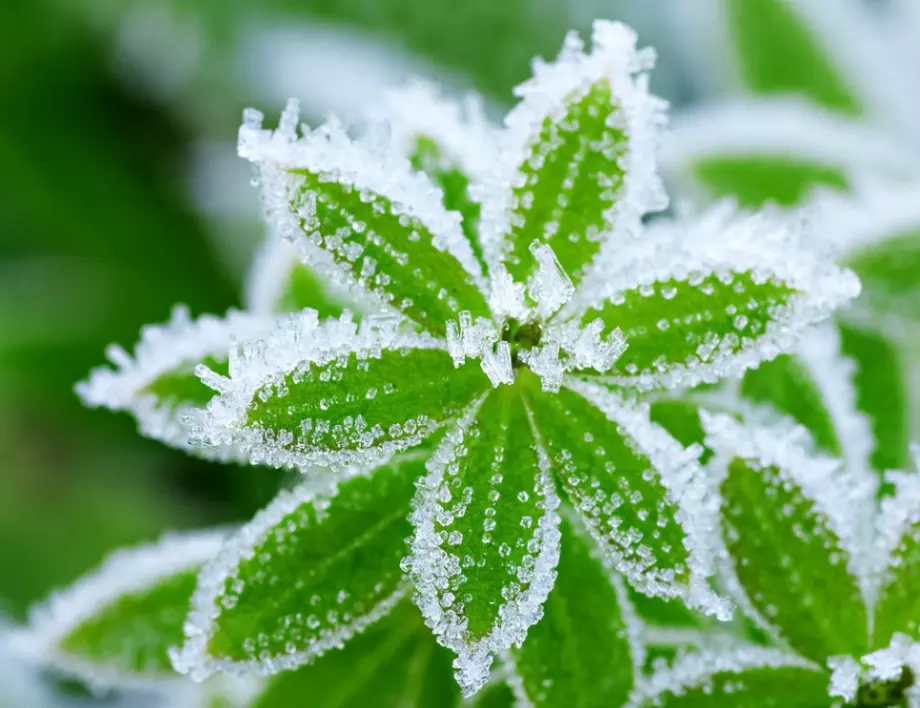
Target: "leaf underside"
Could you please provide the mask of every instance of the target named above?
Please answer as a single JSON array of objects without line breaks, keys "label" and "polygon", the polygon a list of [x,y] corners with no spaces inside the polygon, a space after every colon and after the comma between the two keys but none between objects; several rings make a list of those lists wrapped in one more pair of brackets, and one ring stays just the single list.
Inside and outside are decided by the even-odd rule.
[{"label": "leaf underside", "polygon": [[444,335],[447,321],[456,318],[460,311],[470,311],[474,317],[489,315],[485,299],[470,276],[450,253],[436,247],[433,234],[418,219],[406,213],[398,213],[396,205],[381,195],[359,191],[326,175],[319,175],[303,170],[291,170],[304,180],[293,206],[296,213],[305,213],[300,226],[312,242],[321,244],[355,280],[434,334]]},{"label": "leaf underside", "polygon": [[847,654],[860,657],[868,648],[866,609],[859,588],[847,569],[847,555],[836,536],[810,500],[774,467],[736,458],[729,465],[729,472],[721,487],[723,498],[723,528],[729,552],[734,559],[737,574],[751,602],[765,619],[778,628],[790,645],[804,656],[822,664],[831,656]]},{"label": "leaf underside", "polygon": [[406,552],[405,540],[412,532],[407,518],[416,480],[424,471],[424,458],[399,458],[372,471],[369,476],[345,481],[330,501],[307,497],[271,525],[260,542],[242,557],[234,571],[221,581],[216,601],[219,612],[208,645],[208,655],[221,660],[242,661],[280,657],[302,652],[320,653],[332,637],[350,633],[350,626],[368,616],[401,592],[402,580],[400,561]]},{"label": "leaf underside", "polygon": [[529,146],[526,160],[519,168],[522,185],[512,188],[512,225],[509,237],[511,250],[506,259],[507,270],[520,282],[525,282],[537,264],[529,248],[535,242],[549,244],[563,268],[575,282],[580,277],[599,249],[601,240],[612,224],[611,211],[619,196],[625,176],[623,164],[628,148],[629,137],[625,127],[625,120],[607,81],[603,80],[592,85],[582,94],[575,94],[567,100],[564,114],[559,120],[549,115],[544,121],[540,132]]},{"label": "leaf underside", "polygon": [[786,285],[769,281],[756,283],[750,272],[734,273],[730,283],[725,283],[714,274],[706,275],[695,286],[686,281],[671,280],[656,282],[649,292],[637,289],[624,292],[614,301],[609,301],[588,309],[581,319],[585,325],[599,318],[604,322],[604,335],[621,328],[629,346],[606,374],[612,376],[636,376],[646,372],[654,374],[695,360],[708,361],[717,351],[732,355],[742,349],[744,339],[756,339],[765,333],[767,325],[776,318],[776,308],[786,305],[796,292]]},{"label": "leaf underside", "polygon": [[542,619],[530,629],[522,647],[513,651],[515,669],[524,693],[535,708],[604,708],[623,705],[633,685],[632,651],[617,592],[601,563],[591,555],[591,545],[569,523],[563,523],[558,577],[546,603]]}]

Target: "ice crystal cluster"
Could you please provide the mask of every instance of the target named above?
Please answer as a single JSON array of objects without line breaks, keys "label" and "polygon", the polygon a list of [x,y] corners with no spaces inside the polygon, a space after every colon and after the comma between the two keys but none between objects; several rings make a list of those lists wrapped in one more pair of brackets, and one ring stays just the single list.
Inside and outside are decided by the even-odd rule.
[{"label": "ice crystal cluster", "polygon": [[[654,55],[619,23],[596,22],[590,49],[571,34],[555,62],[538,62],[501,128],[487,122],[476,99],[454,104],[426,85],[413,85],[369,110],[368,129],[359,135],[334,119],[316,128],[299,125],[296,101],[289,102],[275,131],[250,109],[240,130],[239,154],[253,163],[271,233],[252,271],[247,311],[193,320],[180,308],[167,325],[145,328],[133,356],[117,348],[78,390],[86,404],[132,412],[143,433],[198,455],[296,470],[299,480],[244,526],[179,537],[120,555],[40,609],[14,642],[23,655],[99,683],[174,691],[198,705],[295,706],[307,694],[314,705],[458,706],[461,698],[527,706],[901,705],[911,697],[918,661],[916,604],[908,587],[920,571],[920,488],[905,474],[881,478],[874,469],[874,428],[858,409],[851,362],[840,353],[835,331],[812,327],[859,295],[858,278],[806,244],[801,220],[717,206],[689,220],[649,219],[668,204],[656,167],[667,107],[647,90]],[[697,627],[686,633],[639,615],[659,607],[683,607]],[[682,646],[670,664],[659,645]]]}]

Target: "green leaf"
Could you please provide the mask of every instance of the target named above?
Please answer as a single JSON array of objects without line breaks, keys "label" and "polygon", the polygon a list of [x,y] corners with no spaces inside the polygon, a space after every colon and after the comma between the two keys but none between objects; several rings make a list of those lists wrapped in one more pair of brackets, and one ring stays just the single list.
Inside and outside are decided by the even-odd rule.
[{"label": "green leaf", "polygon": [[380,149],[351,141],[339,124],[329,124],[296,139],[297,109],[295,101],[288,106],[274,135],[259,128],[260,117],[249,113],[241,131],[241,153],[259,166],[266,205],[277,231],[297,244],[304,259],[333,283],[368,294],[379,305],[395,309],[436,335],[444,335],[447,321],[457,318],[461,311],[468,311],[475,317],[490,315],[482,290],[482,274],[460,226],[460,217],[444,209],[438,191],[425,175],[413,172],[407,160],[398,155],[392,145]]},{"label": "green leaf", "polygon": [[734,196],[742,207],[757,208],[769,203],[775,203],[784,206],[800,205],[818,186],[846,191],[849,186],[849,177],[840,167],[822,164],[801,158],[778,156],[741,155],[737,156],[714,156],[700,160],[693,165],[694,177],[712,197]]},{"label": "green leaf", "polygon": [[448,708],[459,704],[459,692],[451,675],[449,654],[437,645],[419,618],[417,610],[409,602],[403,602],[388,616],[352,640],[342,649],[330,652],[314,663],[272,678],[264,692],[251,704],[249,708],[308,708],[315,705],[324,708],[349,708],[353,706],[378,706],[382,708]]},{"label": "green leaf", "polygon": [[486,683],[494,656],[523,640],[529,627],[540,617],[540,607],[553,583],[559,550],[558,497],[517,388],[503,385],[489,394],[483,402],[468,412],[457,427],[450,430],[429,464],[429,474],[419,487],[412,518],[415,529],[408,569],[417,590],[416,601],[440,642],[456,652],[457,679],[465,695],[471,695]]},{"label": "green leaf", "polygon": [[636,692],[628,704],[628,708],[829,708],[834,703],[828,694],[829,674],[793,655],[770,649],[755,647],[740,647],[729,652],[719,653],[704,652],[692,653],[679,658],[672,666],[652,675],[641,689]]},{"label": "green leaf", "polygon": [[897,496],[883,500],[879,520],[879,540],[876,548],[885,553],[887,562],[881,577],[880,587],[873,617],[873,648],[886,648],[896,632],[916,637],[920,631],[920,599],[916,591],[920,577],[920,486],[911,472],[909,477],[900,479]]},{"label": "green leaf", "polygon": [[406,591],[400,564],[411,528],[407,519],[417,477],[423,473],[426,453],[419,452],[396,458],[391,463],[342,482],[331,497],[311,483],[283,493],[227,543],[223,553],[203,569],[188,620],[185,645],[175,658],[176,668],[197,678],[236,667],[260,667],[272,672],[296,667],[341,644],[388,612]]},{"label": "green leaf", "polygon": [[474,696],[463,703],[464,708],[516,708],[517,702],[511,688],[506,683],[499,681],[492,681],[485,686]]},{"label": "green leaf", "polygon": [[907,386],[904,357],[895,344],[883,335],[864,328],[844,322],[839,322],[842,352],[855,363],[854,383],[856,388],[857,408],[869,417],[875,444],[871,457],[871,465],[878,471],[897,469],[907,469],[910,463],[909,447],[910,437],[910,405],[906,394]]},{"label": "green leaf", "polygon": [[246,284],[246,301],[248,310],[255,313],[269,315],[300,311],[306,308],[314,309],[320,317],[339,317],[347,304],[353,309],[360,309],[347,294],[324,278],[316,271],[301,261],[296,249],[292,244],[279,238],[269,237],[262,244],[256,254]]},{"label": "green leaf", "polygon": [[197,436],[212,444],[232,445],[252,462],[307,469],[313,465],[368,465],[382,462],[394,453],[417,444],[460,411],[490,385],[488,379],[475,360],[457,367],[441,343],[426,337],[399,334],[397,327],[367,317],[359,329],[348,316],[319,324],[314,312],[308,311],[282,323],[274,335],[232,360],[230,379],[203,372],[209,384],[221,391],[197,422]]},{"label": "green leaf", "polygon": [[783,0],[726,0],[724,4],[727,24],[735,54],[740,63],[740,73],[746,85],[754,92],[768,94],[800,93],[822,105],[848,115],[861,115],[866,109],[841,69],[838,58],[831,55],[828,37],[815,25],[822,12],[819,6],[814,13],[803,12],[808,6]]},{"label": "green leaf", "polygon": [[789,645],[806,657],[823,665],[829,656],[849,654],[860,657],[868,648],[868,617],[860,584],[854,574],[862,558],[853,557],[856,549],[855,535],[866,530],[862,525],[865,514],[873,508],[874,486],[861,490],[830,460],[808,456],[797,447],[797,440],[768,429],[742,427],[722,415],[706,422],[711,444],[726,470],[721,486],[723,535],[738,578],[751,606],[769,624],[777,628]]},{"label": "green leaf", "polygon": [[[598,559],[592,556],[591,543],[571,524],[563,523],[558,577],[546,603],[542,619],[530,629],[522,646],[511,651],[515,673],[519,680],[518,688],[527,704],[539,708],[604,708],[623,705],[633,686],[635,663],[642,660],[631,643],[631,609],[619,595],[611,576]],[[619,592],[626,592],[621,585]]]},{"label": "green leaf", "polygon": [[218,553],[226,535],[222,530],[164,537],[159,543],[114,553],[95,571],[68,588],[51,596],[48,601],[32,610],[28,627],[10,639],[13,650],[30,660],[95,685],[122,687],[152,687],[178,678],[170,664],[168,649],[182,639],[183,629],[199,568]]},{"label": "green leaf", "polygon": [[[700,420],[699,405],[693,401],[680,399],[661,399],[650,402],[649,413],[650,420],[663,428],[682,445],[686,447],[697,445],[703,446],[705,442],[705,433]],[[711,450],[705,448],[699,459],[704,465],[712,456]]]},{"label": "green leaf", "polygon": [[704,579],[711,571],[708,545],[703,535],[714,511],[705,494],[701,474],[693,453],[684,450],[666,433],[649,422],[647,408],[631,404],[596,387],[563,388],[558,394],[544,394],[533,384],[525,397],[567,497],[617,570],[643,593],[664,597],[682,597],[688,603],[712,613],[724,614],[726,610],[709,592]]},{"label": "green leaf", "polygon": [[868,312],[873,319],[881,317],[905,320],[915,326],[920,319],[920,288],[916,275],[920,266],[920,223],[899,232],[890,234],[852,250],[842,259],[843,264],[853,269],[862,281],[863,291],[857,307]]},{"label": "green leaf", "polygon": [[[183,420],[186,413],[204,407],[215,393],[200,382],[194,372],[197,366],[203,364],[221,373],[226,373],[229,350],[236,344],[259,338],[270,332],[273,322],[271,318],[230,311],[224,319],[208,315],[192,320],[186,307],[176,306],[167,324],[145,326],[132,356],[116,345],[109,347],[107,355],[113,366],[96,368],[87,380],[77,385],[77,391],[85,405],[92,407],[103,406],[116,411],[128,411],[137,419],[140,433],[180,449],[189,450],[189,431]],[[233,455],[229,449],[217,447],[197,450],[199,454],[222,459]]]},{"label": "green leaf", "polygon": [[628,348],[604,374],[610,382],[647,389],[655,387],[687,387],[740,373],[793,344],[807,324],[819,321],[859,293],[859,284],[851,272],[838,269],[802,247],[801,236],[787,225],[759,216],[737,218],[724,206],[717,207],[686,227],[667,226],[612,266],[617,277],[607,276],[607,294],[594,300],[579,317],[583,326],[600,320],[603,336],[620,329]]},{"label": "green leaf", "polygon": [[[594,26],[592,51],[585,55],[580,38],[570,34],[558,59],[550,65],[537,64],[534,78],[516,89],[523,102],[507,117],[508,137],[499,170],[501,181],[491,186],[483,217],[487,243],[500,244],[502,261],[516,281],[526,282],[536,269],[535,247],[549,245],[562,267],[577,285],[606,241],[618,247],[635,232],[641,215],[665,207],[667,202],[656,171],[657,132],[663,124],[664,103],[648,95],[643,72],[652,64],[645,52],[636,52],[636,35],[620,24],[598,21]],[[511,193],[498,197],[511,184]]]}]

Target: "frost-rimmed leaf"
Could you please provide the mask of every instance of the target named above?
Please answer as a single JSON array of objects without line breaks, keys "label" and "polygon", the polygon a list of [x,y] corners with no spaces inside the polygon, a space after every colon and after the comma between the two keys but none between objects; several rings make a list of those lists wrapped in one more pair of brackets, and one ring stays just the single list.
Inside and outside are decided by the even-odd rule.
[{"label": "frost-rimmed leaf", "polygon": [[726,100],[688,110],[675,117],[673,133],[662,149],[662,171],[700,199],[711,199],[732,196],[746,207],[759,207],[770,202],[786,205],[801,204],[816,187],[847,191],[867,173],[878,173],[895,177],[915,174],[916,166],[902,144],[884,132],[796,99],[777,97]]},{"label": "frost-rimmed leaf", "polygon": [[374,465],[420,442],[488,387],[489,381],[475,361],[456,368],[443,343],[425,335],[401,333],[398,321],[366,316],[358,326],[348,312],[338,319],[320,322],[314,311],[307,310],[282,321],[270,337],[231,352],[228,379],[203,369],[202,379],[220,393],[189,426],[197,439],[211,445],[231,444],[252,462],[304,469],[314,466]]},{"label": "frost-rimmed leaf", "polygon": [[276,132],[261,129],[262,114],[249,108],[245,114],[239,137],[239,154],[258,165],[266,214],[275,232],[295,243],[304,261],[335,285],[365,293],[372,302],[405,315],[435,334],[444,334],[446,321],[456,318],[461,311],[470,311],[475,316],[488,316],[481,269],[461,228],[460,215],[444,209],[440,191],[424,174],[413,172],[407,159],[377,133],[371,133],[361,142],[351,140],[341,125],[333,121],[313,131],[303,127],[303,136],[297,136],[298,104],[289,100]]},{"label": "frost-rimmed leaf", "polygon": [[256,253],[247,278],[245,296],[248,311],[255,314],[274,315],[301,311],[305,308],[315,309],[320,317],[339,317],[347,307],[353,310],[367,309],[359,304],[352,294],[348,293],[328,282],[314,270],[302,262],[295,247],[290,242],[270,235],[260,246]]},{"label": "frost-rimmed leaf", "polygon": [[722,525],[727,549],[745,597],[743,603],[766,627],[777,627],[784,640],[803,655],[821,663],[836,655],[863,655],[869,646],[869,624],[865,600],[870,594],[873,555],[871,522],[876,486],[872,477],[848,473],[837,460],[808,454],[803,446],[808,437],[804,429],[779,429],[741,425],[727,416],[702,416],[709,443],[716,455],[711,467],[719,477],[722,500]]},{"label": "frost-rimmed leaf", "polygon": [[896,496],[883,499],[877,521],[879,556],[881,560],[876,604],[874,609],[873,628],[874,647],[885,647],[895,633],[904,632],[916,637],[920,631],[920,599],[916,590],[920,581],[920,480],[914,472],[892,475],[896,483]]},{"label": "frost-rimmed leaf", "polygon": [[399,456],[389,463],[343,482],[331,492],[309,482],[289,492],[283,492],[226,543],[221,553],[202,569],[185,630],[187,643],[172,655],[176,669],[199,680],[217,671],[236,673],[251,671],[266,674],[293,669],[340,645],[386,614],[403,597],[407,589],[400,566],[411,530],[408,517],[417,479],[423,472],[428,453],[421,451]]},{"label": "frost-rimmed leaf", "polygon": [[609,708],[623,705],[642,666],[644,649],[637,641],[637,619],[625,595],[626,589],[620,578],[611,575],[594,554],[593,542],[570,522],[563,521],[558,577],[544,607],[543,617],[530,629],[522,646],[509,650],[513,670],[510,681],[521,704],[541,708]]},{"label": "frost-rimmed leaf", "polygon": [[155,544],[117,551],[109,556],[98,569],[82,578],[68,588],[53,594],[45,603],[32,609],[28,627],[10,639],[12,648],[27,659],[100,687],[157,688],[181,678],[172,670],[167,653],[168,649],[182,638],[183,626],[200,567],[218,553],[227,535],[226,529],[202,532],[168,535]]},{"label": "frost-rimmed leaf", "polygon": [[449,652],[438,646],[428,630],[424,626],[416,608],[408,601],[404,601],[385,618],[354,638],[339,650],[328,653],[315,663],[272,677],[263,693],[246,708],[298,708],[305,705],[327,708],[345,708],[349,706],[379,706],[383,708],[448,708],[459,704],[459,691],[451,674]]},{"label": "frost-rimmed leaf", "polygon": [[600,387],[568,379],[563,389],[553,396],[531,389],[526,398],[563,490],[617,572],[643,593],[668,598],[679,597],[693,607],[726,619],[731,614],[728,604],[711,591],[706,580],[713,572],[714,540],[710,531],[716,523],[717,500],[713,497],[697,460],[699,449],[685,450],[661,428],[650,422],[646,405],[631,403]]},{"label": "frost-rimmed leaf", "polygon": [[869,420],[858,408],[858,393],[854,383],[856,364],[843,354],[840,332],[832,324],[825,324],[811,330],[792,354],[783,355],[746,373],[739,390],[744,397],[755,402],[768,404],[809,430],[818,448],[832,455],[841,457],[851,474],[866,475],[871,468],[870,459],[875,443]]},{"label": "frost-rimmed leaf", "polygon": [[490,124],[484,113],[482,98],[478,94],[467,93],[458,101],[444,97],[436,86],[417,80],[407,86],[388,92],[379,106],[370,111],[371,120],[388,126],[399,152],[409,158],[414,168],[428,175],[443,191],[444,207],[462,215],[462,228],[483,271],[488,271],[480,238],[479,225],[481,206],[474,198],[475,185],[481,184],[492,170],[497,156],[498,131]]},{"label": "frost-rimmed leaf", "polygon": [[846,313],[846,318],[903,339],[907,327],[914,336],[920,324],[920,290],[916,273],[920,265],[920,181],[915,180],[906,184],[880,179],[864,181],[856,194],[849,198],[840,195],[824,194],[811,206],[816,215],[815,237],[839,262],[851,268],[863,282],[863,294]]},{"label": "frost-rimmed leaf", "polygon": [[472,695],[486,683],[494,657],[525,638],[528,629],[541,617],[541,607],[553,585],[559,554],[558,497],[548,464],[516,388],[502,386],[469,409],[456,427],[451,428],[428,464],[428,476],[420,483],[412,515],[415,532],[406,566],[416,588],[415,600],[440,643],[457,653],[454,665],[463,694]]},{"label": "frost-rimmed leaf", "polygon": [[776,649],[747,646],[719,652],[701,651],[680,657],[672,665],[654,673],[638,686],[627,704],[627,708],[701,708],[705,706],[731,706],[735,708],[817,708],[831,704],[828,694],[828,674],[819,667],[791,653]]},{"label": "frost-rimmed leaf", "polygon": [[585,54],[581,39],[574,33],[567,35],[564,48],[554,63],[535,62],[533,78],[514,89],[521,102],[506,118],[506,130],[496,168],[483,190],[483,244],[491,264],[501,261],[518,281],[525,282],[537,264],[531,252],[532,245],[549,244],[567,274],[577,282],[600,250],[623,247],[624,241],[636,235],[643,214],[664,208],[668,203],[657,170],[657,155],[666,104],[648,93],[646,72],[655,60],[651,50],[636,50],[636,35],[622,24],[597,20],[593,26],[591,53]]},{"label": "frost-rimmed leaf", "polygon": [[[106,407],[115,411],[128,411],[137,419],[139,430],[142,434],[183,450],[190,450],[188,430],[183,421],[185,413],[204,407],[215,393],[200,382],[193,372],[196,366],[204,362],[218,370],[224,370],[230,350],[238,343],[258,339],[271,331],[275,319],[230,310],[223,319],[207,314],[194,321],[185,306],[176,306],[167,324],[144,326],[132,356],[118,345],[112,345],[105,351],[114,368],[100,367],[92,371],[89,379],[77,385],[76,390],[84,404],[91,407]],[[220,446],[194,452],[218,459],[234,459],[237,453],[230,447]]]},{"label": "frost-rimmed leaf", "polygon": [[583,307],[579,319],[585,325],[601,319],[603,335],[620,328],[628,347],[603,375],[611,383],[640,389],[688,387],[736,375],[792,347],[807,326],[822,320],[859,294],[859,282],[851,272],[837,267],[805,248],[799,223],[766,215],[737,215],[730,204],[721,204],[687,223],[666,224],[661,231],[607,264],[606,286]]}]

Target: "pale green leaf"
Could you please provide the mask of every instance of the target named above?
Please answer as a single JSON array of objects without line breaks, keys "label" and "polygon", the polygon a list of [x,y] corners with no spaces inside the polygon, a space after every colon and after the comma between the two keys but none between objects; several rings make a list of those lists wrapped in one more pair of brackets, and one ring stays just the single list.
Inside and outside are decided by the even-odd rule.
[{"label": "pale green leaf", "polygon": [[895,633],[903,633],[916,638],[920,629],[920,598],[916,590],[920,581],[920,485],[913,473],[907,473],[898,486],[897,496],[883,500],[879,522],[879,534],[877,548],[886,553],[886,566],[883,571],[873,617],[873,648],[886,648]]},{"label": "pale green leaf", "polygon": [[406,540],[411,532],[408,516],[417,478],[424,472],[425,452],[414,452],[342,483],[331,495],[315,492],[315,485],[306,484],[290,492],[284,492],[228,542],[223,553],[203,569],[188,620],[186,644],[176,656],[176,668],[197,678],[236,667],[260,667],[271,672],[296,667],[336,647],[388,612],[406,590],[399,561],[406,555]]},{"label": "pale green leaf", "polygon": [[462,704],[463,708],[517,708],[517,702],[512,690],[506,683],[499,681],[491,681],[476,694],[472,697],[468,699]]},{"label": "pale green leaf", "polygon": [[412,604],[404,601],[388,616],[352,640],[342,649],[330,652],[314,663],[273,677],[262,694],[251,704],[249,708],[351,708],[355,706],[372,706],[382,708],[450,708],[459,704],[459,691],[452,677],[449,654],[436,644]]},{"label": "pale green leaf", "polygon": [[[735,55],[739,61],[741,77],[748,88],[757,93],[772,94],[800,93],[828,108],[852,115],[862,114],[865,109],[848,76],[844,73],[840,56],[833,53],[842,49],[830,45],[836,38],[828,35],[828,28],[819,24],[829,10],[824,10],[818,3],[811,13],[807,3],[795,3],[788,0],[724,0],[727,27]],[[841,13],[842,18],[849,19],[853,12]],[[860,26],[857,31],[870,31]]]},{"label": "pale green leaf", "polygon": [[580,536],[581,530],[568,523],[563,523],[558,577],[545,605],[542,619],[530,629],[522,646],[511,651],[515,673],[519,681],[517,689],[528,704],[537,708],[605,708],[622,705],[633,687],[635,662],[641,660],[630,640],[631,609],[620,596],[609,573],[592,553],[591,542]]},{"label": "pale green leaf", "polygon": [[704,578],[711,573],[708,545],[704,538],[706,523],[711,523],[714,510],[706,496],[694,451],[686,451],[661,429],[649,423],[648,410],[593,387],[564,388],[557,394],[545,394],[532,385],[525,397],[565,493],[593,535],[618,570],[641,592],[664,597],[682,597],[689,603],[714,614],[724,614],[725,608],[708,592]]},{"label": "pale green leaf", "polygon": [[[273,324],[272,318],[231,311],[223,318],[206,315],[194,321],[185,307],[176,306],[168,323],[144,327],[132,356],[114,344],[106,351],[113,368],[101,367],[93,371],[88,380],[77,385],[76,389],[84,404],[92,407],[103,406],[112,410],[130,412],[137,420],[140,433],[180,449],[189,450],[189,432],[183,420],[184,415],[206,405],[215,393],[195,377],[195,367],[203,363],[221,374],[226,372],[229,351],[236,344],[260,338],[270,331]],[[193,451],[210,457],[225,458],[233,456],[230,449],[219,447]]]},{"label": "pale green leaf", "polygon": [[451,429],[429,464],[429,475],[419,488],[412,519],[415,527],[409,569],[417,590],[416,601],[440,642],[457,653],[457,678],[465,694],[469,696],[486,683],[494,656],[523,640],[529,627],[540,617],[540,607],[552,585],[559,551],[558,498],[517,387],[501,386],[465,415],[458,427]]},{"label": "pale green leaf", "polygon": [[[656,155],[665,104],[648,94],[643,72],[653,63],[645,51],[636,51],[636,35],[620,24],[598,21],[594,26],[592,52],[585,54],[580,39],[571,34],[555,63],[536,65],[534,78],[516,89],[523,101],[507,118],[508,133],[495,184],[490,187],[483,214],[486,241],[500,250],[503,263],[516,280],[525,283],[538,267],[532,249],[549,245],[563,269],[577,284],[607,241],[618,247],[633,236],[643,213],[663,208],[667,202],[656,171]],[[511,183],[511,194],[503,194]]]},{"label": "pale green leaf", "polygon": [[871,317],[903,318],[915,325],[920,318],[920,285],[916,274],[920,271],[920,223],[916,223],[900,232],[889,234],[872,243],[866,244],[846,254],[843,263],[854,270],[862,282],[863,290],[857,306],[871,313]]},{"label": "pale green leaf", "polygon": [[29,660],[96,685],[127,687],[151,687],[178,678],[170,664],[168,649],[182,640],[183,628],[200,567],[218,554],[226,535],[223,530],[165,537],[156,544],[116,552],[94,571],[32,610],[28,627],[11,638],[11,647]]},{"label": "pale green leaf", "polygon": [[829,656],[849,654],[860,657],[868,648],[868,617],[860,581],[855,575],[862,557],[856,558],[856,535],[867,530],[861,526],[864,513],[872,508],[874,485],[865,489],[856,488],[834,461],[810,456],[796,446],[796,440],[766,429],[739,426],[722,416],[707,421],[710,443],[718,454],[718,469],[725,469],[721,483],[723,535],[738,579],[750,605],[765,622],[776,628],[792,648],[822,665]]},{"label": "pale green leaf", "polygon": [[307,311],[281,324],[275,335],[231,360],[230,379],[203,372],[210,385],[221,391],[197,422],[197,436],[210,444],[231,444],[252,462],[307,469],[312,465],[368,465],[383,461],[395,452],[416,445],[491,385],[476,360],[457,366],[441,344],[426,337],[404,335],[388,325],[379,328],[373,318],[367,318],[359,329],[348,316],[319,324],[314,312]]},{"label": "pale green leaf", "polygon": [[354,299],[341,289],[336,287],[300,259],[296,249],[292,244],[279,238],[269,237],[263,243],[255,255],[246,284],[246,305],[250,312],[268,315],[291,312],[298,312],[306,308],[314,309],[320,317],[339,317],[347,306],[353,309],[360,309]]},{"label": "pale green leaf", "polygon": [[829,708],[834,704],[828,693],[829,674],[793,655],[756,647],[741,647],[721,653],[699,652],[680,657],[672,666],[653,674],[627,704],[628,708]]},{"label": "pale green leaf", "polygon": [[852,272],[841,270],[804,248],[800,234],[789,225],[761,216],[735,218],[730,207],[719,206],[685,226],[664,226],[640,247],[611,265],[617,277],[608,277],[607,295],[594,299],[579,317],[583,325],[601,321],[601,336],[620,330],[628,348],[604,374],[610,382],[642,388],[690,386],[737,374],[793,345],[806,326],[822,319],[859,293],[859,284]]},{"label": "pale green leaf", "polygon": [[475,317],[489,314],[482,290],[482,273],[460,226],[460,216],[445,210],[439,191],[424,174],[415,172],[393,144],[372,145],[370,139],[360,143],[352,141],[339,124],[329,124],[296,138],[297,105],[290,102],[275,133],[260,130],[261,117],[251,113],[241,129],[240,152],[259,166],[267,210],[278,231],[298,245],[302,257],[333,283],[369,294],[378,305],[395,309],[433,333],[444,335],[447,321],[456,318],[461,311],[469,311]]}]

